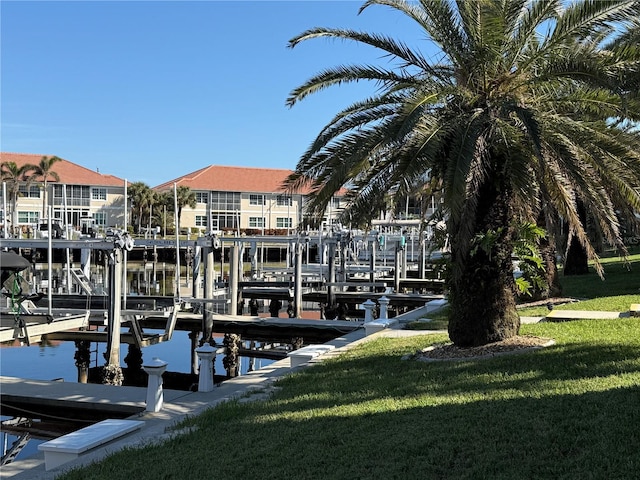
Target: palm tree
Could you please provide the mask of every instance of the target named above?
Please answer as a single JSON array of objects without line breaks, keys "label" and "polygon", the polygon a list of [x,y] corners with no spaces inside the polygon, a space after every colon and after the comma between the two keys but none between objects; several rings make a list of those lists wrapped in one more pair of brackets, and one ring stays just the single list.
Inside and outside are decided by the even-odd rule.
[{"label": "palm tree", "polygon": [[38,164],[33,166],[33,177],[39,178],[43,185],[43,195],[42,214],[44,218],[46,215],[46,209],[48,193],[48,188],[47,188],[49,177],[58,182],[60,179],[58,174],[52,168],[54,163],[61,161],[60,157],[53,156],[49,157],[43,156],[40,160]]},{"label": "palm tree", "polygon": [[197,205],[195,192],[192,191],[189,187],[185,186],[178,186],[176,190],[177,198],[177,215],[178,223],[180,226],[181,215],[183,207],[188,206],[191,208],[195,208]]},{"label": "palm tree", "polygon": [[128,186],[128,197],[135,212],[132,216],[133,223],[137,223],[137,232],[140,232],[142,224],[144,213],[149,211],[155,200],[155,192],[147,185],[143,182],[135,182]]},{"label": "palm tree", "polygon": [[640,1],[550,0],[419,0],[368,0],[359,11],[381,4],[407,16],[421,28],[428,43],[419,47],[439,49],[428,56],[386,35],[319,27],[308,30],[290,40],[290,47],[315,38],[340,39],[374,47],[393,62],[386,65],[342,65],[322,71],[292,91],[286,102],[290,107],[309,95],[335,85],[372,80],[379,88],[375,94],[340,111],[319,133],[284,184],[289,190],[307,186],[313,191],[307,207],[310,213],[320,217],[334,192],[343,187],[350,189],[348,210],[354,217],[386,192],[395,192],[396,202],[420,181],[429,183],[434,192],[441,192],[451,248],[451,266],[448,279],[450,308],[449,337],[458,346],[481,345],[518,335],[520,322],[516,309],[512,259],[518,223],[535,221],[539,211],[546,207],[561,215],[571,234],[585,247],[590,258],[598,259],[579,218],[575,202],[580,199],[594,216],[608,241],[624,250],[615,206],[623,203],[640,210],[640,196],[634,188],[640,185],[640,133],[628,124],[640,120],[640,110],[617,80],[632,82],[640,57],[638,48],[621,49],[612,38],[637,32],[638,25],[626,20],[640,17]]},{"label": "palm tree", "polygon": [[162,235],[165,236],[167,235],[168,226],[174,224],[174,215],[173,211],[174,207],[173,196],[173,191],[166,191],[162,192],[156,192],[156,199],[154,205],[153,219],[152,220],[155,224],[162,227]]},{"label": "palm tree", "polygon": [[20,194],[20,184],[25,183],[28,188],[33,178],[30,174],[35,168],[32,164],[25,164],[19,167],[18,167],[16,163],[11,161],[9,161],[0,163],[0,169],[3,182],[7,183],[8,194],[10,198],[12,210],[12,227],[14,231],[18,224],[18,218],[17,201]]}]

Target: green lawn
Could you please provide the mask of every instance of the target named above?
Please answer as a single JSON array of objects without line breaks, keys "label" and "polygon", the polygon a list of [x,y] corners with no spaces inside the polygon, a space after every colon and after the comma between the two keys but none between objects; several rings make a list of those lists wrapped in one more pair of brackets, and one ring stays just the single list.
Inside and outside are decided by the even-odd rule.
[{"label": "green lawn", "polygon": [[[160,445],[118,452],[98,464],[62,475],[60,479],[107,479],[111,480],[204,479],[516,479],[637,478],[640,459],[640,317],[611,320],[589,320],[523,325],[520,333],[553,338],[557,344],[540,350],[474,361],[422,362],[403,358],[431,344],[448,340],[444,334],[428,334],[398,339],[381,338],[362,345],[332,359],[282,379],[270,399],[245,403],[233,400],[185,422],[193,431]],[[608,288],[594,274],[578,279],[565,279],[565,295],[592,292],[591,300],[571,305],[575,309],[628,309],[630,302],[640,303],[640,258],[634,257],[629,271],[613,260],[606,265]]]},{"label": "green lawn", "polygon": [[[572,298],[579,301],[554,306],[555,309],[566,310],[593,310],[628,312],[632,303],[640,303],[640,253],[636,249],[625,261],[611,252],[600,260],[604,269],[604,279],[600,279],[591,262],[589,274],[577,276],[564,276],[560,269],[560,281],[563,288],[562,297]],[[448,311],[445,309],[432,315],[430,323],[417,322],[407,325],[412,329],[427,329],[431,330],[446,329],[448,321]],[[543,316],[549,313],[546,306],[519,309],[520,316]],[[520,300],[525,303],[528,299],[524,297]]]},{"label": "green lawn", "polygon": [[556,345],[541,350],[477,361],[425,363],[401,358],[433,342],[445,340],[444,335],[427,335],[405,339],[379,339],[360,346],[336,358],[282,379],[270,400],[245,403],[231,401],[187,422],[195,431],[158,446],[120,452],[96,465],[59,477],[65,479],[183,479],[207,479],[259,478],[264,479],[407,479],[414,478],[489,479],[636,478],[640,462],[640,407],[640,351],[639,318],[608,321],[584,321],[523,325],[523,333],[555,338]]}]

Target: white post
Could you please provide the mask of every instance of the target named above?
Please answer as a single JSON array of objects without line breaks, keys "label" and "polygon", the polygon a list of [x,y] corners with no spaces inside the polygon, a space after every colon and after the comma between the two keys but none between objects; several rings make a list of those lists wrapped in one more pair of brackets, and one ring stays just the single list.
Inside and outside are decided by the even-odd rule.
[{"label": "white post", "polygon": [[294,310],[296,318],[301,318],[302,310],[302,264],[302,246],[298,241],[295,245],[295,258],[294,295]]},{"label": "white post", "polygon": [[48,301],[48,315],[52,315],[52,299],[53,277],[52,258],[53,254],[52,243],[52,223],[51,219],[52,213],[52,208],[49,204],[47,214],[48,218],[47,222],[48,234],[47,250],[48,276],[48,289],[47,293]]},{"label": "white post", "polygon": [[200,363],[199,375],[198,392],[209,392],[214,389],[213,374],[213,360],[215,357],[215,351],[214,347],[207,343],[195,350],[198,356]]},{"label": "white post", "polygon": [[174,186],[174,220],[176,239],[176,271],[175,275],[176,281],[176,298],[180,299],[180,253],[179,230],[178,206],[177,197],[177,185],[174,181],[173,188]]},{"label": "white post", "polygon": [[168,363],[154,356],[153,361],[148,364],[143,365],[143,368],[148,375],[148,382],[146,402],[146,407],[145,411],[150,412],[158,412],[162,409],[163,403],[163,384],[162,375],[167,367]]},{"label": "white post", "polygon": [[[63,212],[65,235],[67,240],[72,240],[71,230],[69,226],[69,218],[67,192],[66,183],[63,187]],[[68,247],[65,249],[66,257],[66,274],[65,278],[66,284],[66,294],[72,294],[71,287],[72,285],[71,274],[70,251]],[[51,224],[51,220],[52,213],[49,214],[49,227],[48,234],[50,238],[52,235]]]},{"label": "white post", "polygon": [[128,185],[126,177],[124,180],[124,203],[123,220],[124,228],[125,232],[128,232],[127,225],[128,227]]},{"label": "white post", "polygon": [[238,281],[239,259],[239,245],[234,242],[230,248],[229,280],[230,304],[230,310],[229,314],[233,315],[237,315],[238,297]]},{"label": "white post", "polygon": [[201,247],[196,244],[193,249],[192,264],[192,277],[193,281],[192,290],[192,295],[194,298],[198,298],[199,294],[200,275],[201,253]]},{"label": "white post", "polygon": [[114,385],[122,385],[122,371],[120,365],[121,329],[121,303],[122,286],[121,282],[122,276],[122,249],[115,247],[109,260],[109,294],[108,299],[109,303],[108,316],[108,334],[105,358],[107,361],[105,368],[109,375],[106,375],[102,383]]},{"label": "white post", "polygon": [[[126,249],[122,249],[122,259],[123,263],[122,270],[122,276],[121,280],[122,284],[121,290],[122,292],[122,309],[126,309],[127,307],[128,286],[127,279],[128,257],[128,253]],[[124,214],[123,218],[124,224],[124,235],[127,236],[128,234],[128,183],[127,179],[124,179]]]},{"label": "white post", "polygon": [[7,193],[6,188],[6,182],[2,182],[3,190],[3,235],[4,239],[9,238],[8,228],[7,213],[7,204],[6,197]]},{"label": "white post", "polygon": [[365,315],[364,322],[366,323],[374,320],[373,315],[373,310],[375,307],[375,303],[371,299],[367,299],[362,305],[365,310]]},{"label": "white post", "polygon": [[381,296],[383,297],[379,298],[378,302],[380,306],[380,313],[379,320],[384,320],[388,319],[388,307],[390,300],[387,296]]}]

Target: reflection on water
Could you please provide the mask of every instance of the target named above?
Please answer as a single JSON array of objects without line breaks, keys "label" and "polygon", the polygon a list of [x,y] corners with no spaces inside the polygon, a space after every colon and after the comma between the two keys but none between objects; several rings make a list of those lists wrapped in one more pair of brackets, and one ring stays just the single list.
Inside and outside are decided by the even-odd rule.
[{"label": "reflection on water", "polygon": [[[77,382],[77,370],[74,359],[75,349],[75,342],[58,342],[54,344],[0,348],[0,375],[38,380],[57,380],[68,382]],[[186,331],[175,331],[171,341],[145,347],[142,351],[144,360],[150,360],[155,357],[168,362],[168,371],[189,373],[191,369],[191,342]],[[14,460],[23,459],[38,453],[37,446],[47,440],[32,437]],[[100,366],[105,364],[104,355],[107,346],[103,343],[98,345],[92,343],[91,366]],[[15,435],[3,433],[0,436],[2,447],[2,456],[19,437]],[[217,355],[215,363],[216,374],[224,374],[223,355]],[[271,364],[274,360],[264,359],[254,359],[254,370]],[[242,356],[240,368],[241,374],[248,373],[250,359]],[[124,358],[128,353],[125,345],[121,352],[121,365],[125,367]],[[222,336],[215,338],[217,344],[222,344]],[[0,420],[5,421],[11,417],[1,416]]]}]

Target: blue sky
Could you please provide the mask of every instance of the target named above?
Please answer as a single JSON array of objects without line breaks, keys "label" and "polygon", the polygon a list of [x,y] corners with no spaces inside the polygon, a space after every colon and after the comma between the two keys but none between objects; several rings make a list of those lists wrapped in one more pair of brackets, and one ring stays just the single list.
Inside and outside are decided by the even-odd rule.
[{"label": "blue sky", "polygon": [[384,7],[376,6],[357,16],[361,1],[182,1],[40,2],[3,0],[0,4],[1,31],[0,150],[10,152],[56,155],[94,170],[154,186],[211,164],[292,169],[320,129],[336,112],[372,91],[372,86],[336,87],[312,96],[290,109],[284,103],[291,90],[322,69],[340,64],[382,62],[378,53],[348,43],[323,40],[308,41],[292,49],[287,48],[287,40],[313,26],[338,27],[384,33],[406,40],[407,19]]}]

